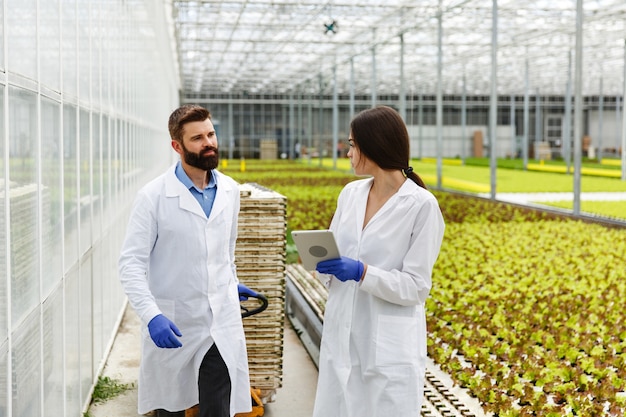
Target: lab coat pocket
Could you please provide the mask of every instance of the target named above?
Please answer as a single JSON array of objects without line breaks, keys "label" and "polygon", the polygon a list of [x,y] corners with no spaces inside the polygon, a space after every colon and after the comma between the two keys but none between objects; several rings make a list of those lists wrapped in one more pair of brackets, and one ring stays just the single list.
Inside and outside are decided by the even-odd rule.
[{"label": "lab coat pocket", "polygon": [[418,356],[417,321],[415,317],[379,316],[375,340],[376,350],[376,356],[375,360],[377,366],[406,365],[415,364]]}]

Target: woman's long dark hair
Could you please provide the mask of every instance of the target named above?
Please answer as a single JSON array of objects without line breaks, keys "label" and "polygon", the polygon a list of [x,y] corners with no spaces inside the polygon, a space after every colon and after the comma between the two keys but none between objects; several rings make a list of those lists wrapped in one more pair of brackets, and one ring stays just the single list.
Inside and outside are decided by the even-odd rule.
[{"label": "woman's long dark hair", "polygon": [[360,153],[377,164],[380,168],[388,170],[401,170],[404,174],[418,185],[426,189],[426,186],[422,180],[412,169],[408,164],[410,156],[410,142],[406,125],[397,111],[387,106],[380,106],[362,111],[353,118],[350,124],[352,138]]}]

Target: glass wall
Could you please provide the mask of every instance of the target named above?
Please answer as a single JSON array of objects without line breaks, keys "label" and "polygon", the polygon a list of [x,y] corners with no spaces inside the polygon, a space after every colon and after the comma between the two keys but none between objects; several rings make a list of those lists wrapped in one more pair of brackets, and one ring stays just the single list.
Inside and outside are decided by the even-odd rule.
[{"label": "glass wall", "polygon": [[178,104],[178,82],[170,43],[161,40],[168,31],[162,3],[149,0],[0,0],[0,417],[66,416],[81,417],[89,402],[91,390],[104,363],[125,306],[125,298],[117,277],[117,259],[132,199],[139,187],[160,173],[174,160],[169,144],[167,117]]},{"label": "glass wall", "polygon": [[[260,158],[265,141],[275,142],[276,158],[296,158],[295,149],[302,150],[299,156],[332,157],[334,148],[339,156],[346,156],[350,121],[353,114],[371,107],[371,96],[357,95],[352,99],[347,95],[338,95],[336,101],[328,91],[316,92],[312,90],[304,94],[261,94],[203,95],[188,93],[182,96],[182,102],[199,103],[210,110],[217,130],[222,158]],[[497,158],[522,157],[523,135],[528,135],[528,154],[530,158],[540,158],[534,152],[535,144],[544,141],[549,145],[553,158],[563,158],[566,152],[573,150],[573,139],[570,133],[569,147],[563,145],[568,141],[562,128],[566,110],[565,97],[532,95],[528,99],[528,124],[524,125],[525,113],[525,96],[512,96],[499,96],[497,104],[496,148]],[[444,95],[442,99],[442,157],[447,158],[464,158],[471,155],[475,134],[480,132],[487,157],[490,97],[481,95],[466,96]],[[437,157],[437,107],[436,96],[432,94],[408,94],[406,98],[405,118],[411,139],[411,158]],[[601,150],[605,156],[617,156],[621,135],[621,119],[619,115],[623,108],[619,103],[619,97],[606,96],[602,107],[604,127],[603,135],[599,135],[598,128],[600,104],[597,97],[584,97],[583,126],[584,135],[604,136]],[[396,95],[377,96],[377,105],[388,105],[400,111],[400,97]],[[333,114],[337,111],[337,145],[333,144]],[[559,128],[551,137],[545,134],[556,118]]]}]

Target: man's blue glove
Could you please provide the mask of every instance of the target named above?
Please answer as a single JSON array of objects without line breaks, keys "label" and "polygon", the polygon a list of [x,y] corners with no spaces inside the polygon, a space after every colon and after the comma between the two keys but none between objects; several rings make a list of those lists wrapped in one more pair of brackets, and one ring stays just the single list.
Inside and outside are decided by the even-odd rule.
[{"label": "man's blue glove", "polygon": [[316,270],[321,273],[334,275],[338,279],[344,282],[349,280],[360,281],[364,268],[363,262],[343,256],[342,257],[319,262],[316,267]]},{"label": "man's blue glove", "polygon": [[152,339],[157,346],[161,348],[178,348],[182,346],[182,344],[176,336],[183,336],[177,326],[162,314],[156,316],[149,322],[148,327],[149,332]]},{"label": "man's blue glove", "polygon": [[254,291],[247,287],[243,284],[242,283],[238,283],[238,287],[239,297],[240,301],[244,301],[248,300],[248,297],[258,297],[258,294]]}]

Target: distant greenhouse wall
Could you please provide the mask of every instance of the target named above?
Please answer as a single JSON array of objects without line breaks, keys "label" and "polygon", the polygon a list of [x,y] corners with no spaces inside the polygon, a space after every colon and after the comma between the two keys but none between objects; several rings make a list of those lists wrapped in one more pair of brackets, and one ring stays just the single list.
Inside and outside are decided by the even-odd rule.
[{"label": "distant greenhouse wall", "polygon": [[[201,95],[185,94],[181,101],[200,104],[210,109],[217,129],[222,157],[239,158],[260,158],[262,144],[271,141],[276,144],[276,158],[295,158],[296,142],[301,145],[302,156],[308,155],[329,157],[333,155],[334,127],[333,115],[336,107],[337,117],[337,145],[342,148],[341,154],[346,155],[350,120],[354,114],[371,106],[371,98],[357,95],[354,99],[340,94],[336,100],[325,91],[320,94],[315,92],[304,94],[285,94]],[[565,96],[529,96],[527,104],[523,95],[512,96],[498,96],[495,157],[501,158],[514,157],[521,158],[523,154],[523,137],[527,136],[527,151],[530,158],[540,158],[534,153],[539,143],[547,147],[551,159],[565,158],[567,153],[573,154],[573,110],[570,119],[571,129],[566,129],[567,111]],[[447,158],[463,158],[473,156],[489,156],[489,97],[478,95],[446,95],[442,97],[441,156]],[[583,145],[584,156],[592,156],[588,147],[593,147],[595,156],[618,157],[621,139],[623,102],[619,96],[586,96],[584,100],[582,135],[588,137],[589,142]],[[406,97],[405,117],[411,140],[411,157],[436,157],[438,132],[436,113],[436,96],[426,94],[413,94]],[[377,98],[377,105],[388,105],[400,111],[400,97],[396,95],[382,95]],[[474,151],[474,137],[478,132],[484,144],[480,153]]]},{"label": "distant greenhouse wall", "polygon": [[109,350],[126,300],[117,278],[117,259],[130,204],[137,188],[172,162],[167,125],[168,114],[178,103],[177,77],[162,4],[151,0],[110,0],[92,1],[60,0],[7,0],[0,3],[0,270],[0,417],[81,416],[89,400],[93,384]]}]

